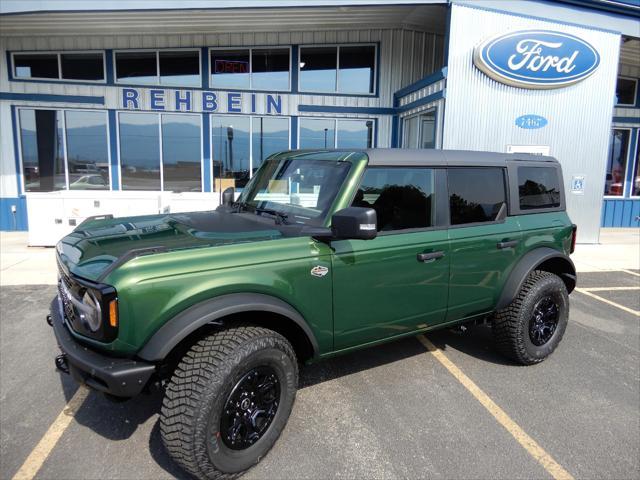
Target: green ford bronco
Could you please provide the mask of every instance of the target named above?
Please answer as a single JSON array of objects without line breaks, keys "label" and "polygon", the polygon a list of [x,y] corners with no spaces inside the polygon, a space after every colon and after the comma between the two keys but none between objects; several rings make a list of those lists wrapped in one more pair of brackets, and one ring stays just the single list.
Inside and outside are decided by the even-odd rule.
[{"label": "green ford bronco", "polygon": [[407,336],[469,322],[491,322],[498,349],[519,364],[538,364],[554,351],[566,330],[569,310],[568,295],[576,285],[576,273],[570,257],[577,233],[566,212],[561,167],[550,157],[457,151],[377,149],[371,150],[291,151],[273,155],[259,168],[237,199],[231,188],[224,191],[222,205],[215,211],[120,218],[90,218],[58,243],[59,292],[48,318],[62,351],[55,364],[80,382],[114,397],[132,397],[157,384],[165,390],[159,425],[165,447],[178,464],[199,479],[232,478],[258,462],[276,442],[292,410],[297,387],[299,362],[310,362]]}]

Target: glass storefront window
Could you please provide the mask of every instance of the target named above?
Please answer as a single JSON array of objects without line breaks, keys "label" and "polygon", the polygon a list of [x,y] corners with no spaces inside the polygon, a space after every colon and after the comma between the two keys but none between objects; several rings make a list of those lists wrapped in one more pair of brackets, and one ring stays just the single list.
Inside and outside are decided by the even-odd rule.
[{"label": "glass storefront window", "polygon": [[198,192],[202,190],[201,175],[201,128],[199,115],[162,114],[162,156],[163,178],[163,191],[186,192]]},{"label": "glass storefront window", "polygon": [[16,54],[13,56],[14,66],[14,70],[16,78],[46,78],[59,79],[58,58],[57,54]]},{"label": "glass storefront window", "polygon": [[289,149],[289,121],[287,118],[265,117],[252,117],[252,171],[255,172],[260,166],[265,159],[274,153],[284,151]]},{"label": "glass storefront window", "polygon": [[19,112],[21,147],[25,190],[29,192],[34,191],[48,191],[61,190],[66,188],[63,129],[61,111],[55,110],[44,110],[22,109]]},{"label": "glass storefront window", "polygon": [[626,175],[627,158],[629,143],[630,129],[613,129],[610,139],[609,152],[607,163],[606,177],[604,194],[607,196],[622,196],[624,193],[624,186]]},{"label": "glass storefront window", "polygon": [[43,53],[18,53],[13,55],[14,75],[18,78],[42,78],[60,80],[104,81],[105,77],[104,60],[104,52],[100,51],[92,52]]},{"label": "glass storefront window", "polygon": [[635,162],[635,168],[634,173],[632,179],[632,196],[640,196],[640,140],[636,143]]},{"label": "glass storefront window", "polygon": [[129,113],[119,112],[120,161],[122,190],[160,190],[160,143],[158,122],[159,118],[158,114],[152,113]]},{"label": "glass storefront window", "polygon": [[336,92],[337,70],[337,47],[303,47],[300,51],[300,76],[299,80],[300,84],[300,90],[304,91],[323,92]]},{"label": "glass storefront window", "polygon": [[299,148],[304,149],[323,149],[335,147],[335,120],[331,119],[311,118],[300,118]]},{"label": "glass storefront window", "polygon": [[248,49],[236,49],[234,50],[211,50],[211,83],[212,87],[221,88],[229,88],[250,89],[250,54]]},{"label": "glass storefront window", "polygon": [[245,116],[211,115],[212,156],[214,179],[214,189],[222,191],[229,187],[244,188],[250,177],[250,116]]},{"label": "glass storefront window", "polygon": [[616,85],[616,105],[627,105],[631,106],[635,105],[638,85],[638,80],[630,78],[618,77]]},{"label": "glass storefront window", "polygon": [[69,53],[61,54],[60,62],[61,66],[63,79],[80,80],[97,81],[104,80],[104,69],[103,56],[102,52],[96,52],[92,53]]},{"label": "glass storefront window", "polygon": [[251,68],[252,72],[251,87],[258,90],[289,90],[289,80],[290,64],[289,60],[290,54],[288,48],[271,49],[253,49],[251,53]]},{"label": "glass storefront window", "polygon": [[363,46],[340,46],[339,53],[338,90],[342,93],[365,94],[374,93],[375,48],[372,44]]},{"label": "glass storefront window", "polygon": [[139,84],[152,85],[158,83],[158,78],[156,52],[152,51],[146,51],[142,52],[115,52],[116,66],[116,78],[118,82],[134,84]]},{"label": "glass storefront window", "polygon": [[372,148],[373,130],[373,120],[343,120],[341,119],[337,121],[338,126],[337,135],[337,148],[343,148],[347,149],[352,148]]},{"label": "glass storefront window", "polygon": [[436,110],[432,109],[425,112],[409,117],[403,119],[402,131],[403,135],[402,144],[402,148],[421,148],[428,149],[436,148]]},{"label": "glass storefront window", "polygon": [[89,111],[65,111],[65,118],[67,154],[67,162],[69,173],[69,189],[74,190],[109,190],[109,165],[107,135],[107,121],[105,112]]},{"label": "glass storefront window", "polygon": [[159,51],[160,84],[164,85],[185,86],[200,86],[201,81],[200,74],[200,65],[199,52],[195,51]]}]

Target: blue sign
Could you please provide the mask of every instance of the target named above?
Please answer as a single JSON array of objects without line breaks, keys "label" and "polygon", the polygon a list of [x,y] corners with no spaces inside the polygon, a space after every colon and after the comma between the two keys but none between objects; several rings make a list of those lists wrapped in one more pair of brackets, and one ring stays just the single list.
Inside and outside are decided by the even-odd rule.
[{"label": "blue sign", "polygon": [[596,49],[586,41],[572,35],[556,31],[538,30],[528,30],[509,33],[487,39],[474,49],[474,63],[484,73],[498,82],[513,86],[532,89],[549,89],[567,86],[583,80],[596,70],[600,62],[600,56]]},{"label": "blue sign", "polygon": [[532,114],[528,114],[516,118],[515,123],[518,127],[525,129],[537,129],[546,126],[548,122],[546,118],[539,115]]}]

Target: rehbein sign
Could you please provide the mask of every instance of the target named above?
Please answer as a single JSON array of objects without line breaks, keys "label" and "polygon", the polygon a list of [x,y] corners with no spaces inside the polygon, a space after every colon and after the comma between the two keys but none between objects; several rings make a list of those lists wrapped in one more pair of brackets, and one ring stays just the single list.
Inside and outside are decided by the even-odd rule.
[{"label": "rehbein sign", "polygon": [[587,42],[575,36],[557,31],[537,30],[529,30],[509,33],[489,38],[476,47],[474,51],[474,64],[487,75],[497,81],[512,86],[533,89],[548,89],[564,87],[583,80],[596,70],[600,62],[600,56],[594,47]]}]

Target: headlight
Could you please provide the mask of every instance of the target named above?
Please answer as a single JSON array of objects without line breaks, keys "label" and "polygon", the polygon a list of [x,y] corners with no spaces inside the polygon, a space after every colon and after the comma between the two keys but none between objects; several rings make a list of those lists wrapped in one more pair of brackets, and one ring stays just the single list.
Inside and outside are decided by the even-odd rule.
[{"label": "headlight", "polygon": [[82,298],[82,303],[85,308],[81,308],[80,316],[81,320],[90,331],[95,332],[100,328],[102,320],[102,313],[99,301],[96,298],[90,290],[86,290]]}]

